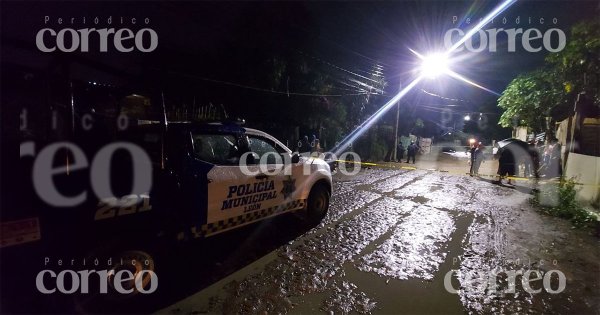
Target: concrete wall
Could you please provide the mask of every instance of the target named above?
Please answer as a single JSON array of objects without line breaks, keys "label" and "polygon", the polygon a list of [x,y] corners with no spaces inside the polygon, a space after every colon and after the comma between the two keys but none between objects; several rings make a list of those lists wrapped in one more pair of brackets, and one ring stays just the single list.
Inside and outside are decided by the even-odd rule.
[{"label": "concrete wall", "polygon": [[432,139],[430,138],[420,138],[419,144],[420,148],[420,154],[429,154],[431,153],[431,149]]},{"label": "concrete wall", "polygon": [[[569,132],[568,127],[568,123],[571,118],[567,118],[556,125],[555,136],[558,140],[561,146],[561,157],[562,161],[565,161],[566,152],[568,152],[572,143],[572,138],[574,130],[574,124],[572,124],[571,129],[570,136],[571,134],[571,139],[567,139],[568,134]],[[567,167],[564,164],[563,167]]]},{"label": "concrete wall", "polygon": [[513,138],[515,138],[523,141],[527,141],[528,128],[526,127],[517,127],[513,129]]},{"label": "concrete wall", "polygon": [[585,185],[578,186],[578,191],[577,195],[579,200],[590,202],[597,200],[599,198],[600,186],[600,157],[591,156],[574,153],[569,153],[564,176],[567,178],[575,177],[575,181]]}]

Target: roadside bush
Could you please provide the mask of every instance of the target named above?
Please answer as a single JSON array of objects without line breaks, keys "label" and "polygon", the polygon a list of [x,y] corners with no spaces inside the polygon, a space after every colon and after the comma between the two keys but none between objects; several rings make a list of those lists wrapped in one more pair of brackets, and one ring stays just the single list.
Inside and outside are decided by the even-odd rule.
[{"label": "roadside bush", "polygon": [[590,225],[597,219],[582,207],[576,199],[576,194],[575,181],[572,179],[567,179],[561,178],[558,185],[546,186],[549,189],[544,189],[541,191],[536,191],[530,201],[541,212],[550,215],[570,220],[576,228]]}]

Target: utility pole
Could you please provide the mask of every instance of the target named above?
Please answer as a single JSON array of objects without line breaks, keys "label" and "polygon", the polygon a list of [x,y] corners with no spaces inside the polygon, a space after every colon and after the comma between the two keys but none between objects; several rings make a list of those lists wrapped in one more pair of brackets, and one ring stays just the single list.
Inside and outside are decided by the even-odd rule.
[{"label": "utility pole", "polygon": [[[400,99],[396,105],[396,120],[394,134],[394,142],[392,155],[393,157],[393,161],[397,161],[397,156],[398,136],[399,118],[400,106]],[[399,90],[400,92],[402,89],[402,84],[400,81]]]}]

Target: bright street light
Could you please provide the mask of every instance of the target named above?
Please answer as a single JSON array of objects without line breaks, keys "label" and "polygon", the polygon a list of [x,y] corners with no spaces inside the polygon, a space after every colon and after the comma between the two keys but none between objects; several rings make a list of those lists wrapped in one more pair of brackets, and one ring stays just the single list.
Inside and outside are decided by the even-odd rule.
[{"label": "bright street light", "polygon": [[448,70],[449,61],[446,54],[437,53],[435,54],[427,55],[422,58],[422,62],[420,68],[420,72],[422,76],[430,78],[434,78],[438,76],[447,72]]},{"label": "bright street light", "polygon": [[471,117],[469,115],[465,115],[467,116],[464,116],[464,120],[466,121],[470,121]]},{"label": "bright street light", "polygon": [[361,135],[394,105],[407,94],[426,76],[432,77],[444,73],[474,86],[480,88],[497,95],[499,94],[473,82],[453,71],[449,69],[449,63],[448,59],[452,52],[478,32],[488,23],[512,5],[517,0],[505,0],[489,14],[488,14],[460,40],[444,53],[440,53],[429,55],[425,57],[413,50],[409,48],[422,62],[419,68],[419,75],[411,82],[406,85],[403,89],[345,137],[341,140],[339,145],[334,148],[335,154],[340,154],[354,141]]}]

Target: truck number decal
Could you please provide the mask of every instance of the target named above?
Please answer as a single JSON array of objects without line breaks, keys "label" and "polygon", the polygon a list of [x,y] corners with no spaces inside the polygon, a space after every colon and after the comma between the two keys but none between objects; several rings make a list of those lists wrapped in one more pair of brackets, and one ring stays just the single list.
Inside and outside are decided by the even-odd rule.
[{"label": "truck number decal", "polygon": [[98,208],[95,214],[94,220],[101,220],[131,214],[147,211],[152,209],[150,203],[150,199],[148,195],[129,195],[122,197],[119,201],[116,197],[105,198],[100,200],[97,206]]}]

